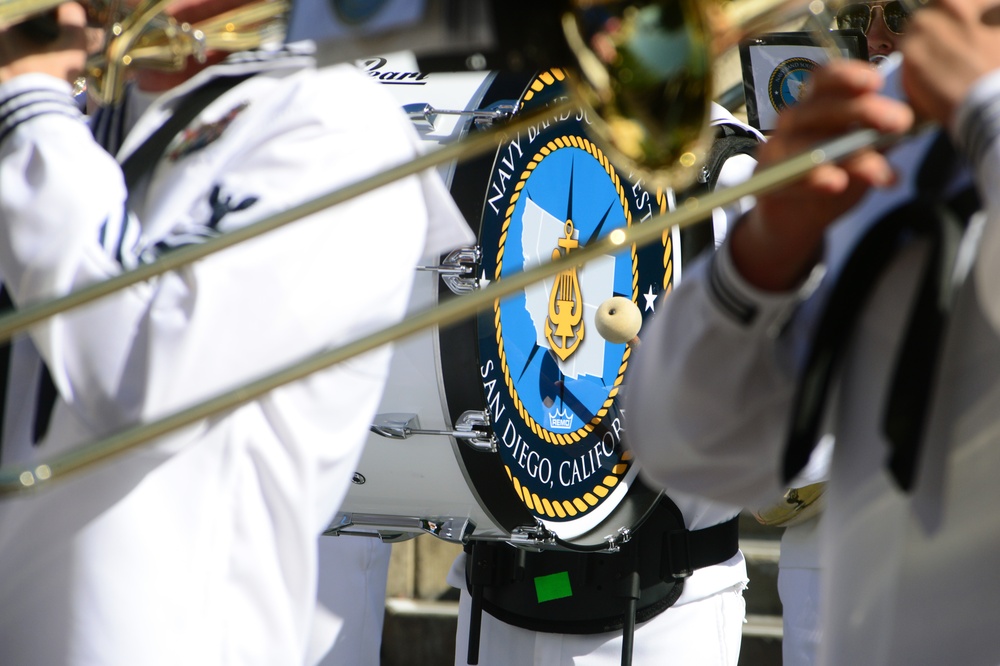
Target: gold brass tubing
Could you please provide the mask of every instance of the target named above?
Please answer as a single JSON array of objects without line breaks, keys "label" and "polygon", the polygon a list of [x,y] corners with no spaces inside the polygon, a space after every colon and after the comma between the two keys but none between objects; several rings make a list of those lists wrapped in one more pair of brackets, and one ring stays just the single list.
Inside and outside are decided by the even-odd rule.
[{"label": "gold brass tubing", "polygon": [[540,119],[574,108],[576,104],[571,99],[542,109],[536,113],[517,116],[498,130],[471,135],[460,141],[417,157],[413,160],[368,177],[266,218],[197,244],[182,247],[164,255],[155,261],[98,283],[81,288],[61,297],[21,308],[0,318],[0,341],[5,341],[43,320],[130,286],[186,265],[244,241],[255,238],[306,216],[313,214],[401,179],[450,161],[468,158],[496,148],[504,136],[526,128]]},{"label": "gold brass tubing", "polygon": [[103,440],[52,458],[47,462],[30,467],[0,466],[0,495],[36,488],[58,477],[83,470],[98,462],[173,431],[239,406],[284,385],[368,351],[432,327],[453,324],[536,281],[604,254],[613,253],[631,244],[639,246],[658,240],[664,231],[672,227],[682,228],[707,218],[713,209],[732,205],[744,197],[763,193],[798,180],[818,165],[837,161],[861,149],[883,144],[885,137],[874,130],[858,130],[791,159],[762,170],[742,184],[707,194],[699,199],[688,199],[676,211],[650,219],[644,223],[616,230],[599,240],[555,260],[492,282],[487,288],[445,302],[410,315],[397,324],[366,335],[338,348],[311,356],[300,362],[241,387],[151,423],[139,425]]},{"label": "gold brass tubing", "polygon": [[108,41],[105,51],[92,57],[88,64],[93,77],[95,94],[105,105],[119,100],[126,70],[138,68],[179,70],[189,56],[200,57],[209,50],[227,51],[246,50],[259,47],[266,39],[276,36],[279,24],[278,19],[289,10],[290,4],[287,0],[259,0],[205,20],[195,25],[179,24],[162,13],[172,0],[141,0],[138,6],[109,28],[114,37]]},{"label": "gold brass tubing", "polygon": [[216,51],[236,51],[249,50],[260,47],[269,35],[269,27],[290,10],[290,3],[284,0],[263,0],[234,9],[184,28],[181,44],[170,44],[171,40],[165,32],[160,43],[154,42],[147,46],[135,46],[128,51],[135,64],[162,58],[162,53],[175,49],[185,56],[197,56],[196,50],[201,47],[205,52]]},{"label": "gold brass tubing", "polygon": [[124,73],[129,67],[130,57],[128,51],[148,28],[150,22],[159,15],[171,0],[142,0],[129,14],[112,28],[117,34],[116,38],[109,41],[104,55],[106,66],[99,81],[95,80],[95,93],[105,105],[118,99],[124,80]]},{"label": "gold brass tubing", "polygon": [[241,27],[254,25],[271,21],[284,15],[290,10],[290,3],[282,0],[268,0],[270,1],[259,2],[229,11],[193,25],[194,29],[203,31],[209,39],[217,35],[232,35],[241,31]]}]

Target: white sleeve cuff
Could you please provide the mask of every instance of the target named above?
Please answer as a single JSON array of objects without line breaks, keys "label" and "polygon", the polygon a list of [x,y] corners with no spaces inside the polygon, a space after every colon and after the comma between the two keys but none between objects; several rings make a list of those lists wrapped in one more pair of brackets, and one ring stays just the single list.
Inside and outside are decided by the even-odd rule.
[{"label": "white sleeve cuff", "polygon": [[734,264],[731,254],[730,244],[727,240],[713,256],[709,272],[709,290],[715,303],[724,313],[745,327],[760,328],[772,334],[779,332],[795,307],[801,302],[803,295],[803,288],[782,292],[771,292],[758,289],[746,281],[740,274]]},{"label": "white sleeve cuff", "polygon": [[16,77],[0,86],[0,143],[21,124],[39,116],[57,114],[85,121],[82,113],[72,96],[72,88],[69,83],[44,74],[29,74]]},{"label": "white sleeve cuff", "polygon": [[973,87],[956,114],[950,132],[960,150],[966,155],[976,172],[981,192],[990,197],[995,187],[995,176],[1000,175],[1000,151],[996,151],[997,141],[1000,136],[1000,71],[995,71],[980,78]]},{"label": "white sleeve cuff", "polygon": [[72,97],[72,85],[64,80],[47,74],[37,73],[19,75],[0,85],[0,102],[18,94],[29,91],[48,90],[55,92],[63,93],[68,97]]}]

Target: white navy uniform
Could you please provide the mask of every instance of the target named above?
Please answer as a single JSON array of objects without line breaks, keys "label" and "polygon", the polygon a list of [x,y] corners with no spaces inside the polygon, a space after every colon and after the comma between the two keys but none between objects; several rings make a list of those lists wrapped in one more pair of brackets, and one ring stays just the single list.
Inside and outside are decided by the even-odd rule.
[{"label": "white navy uniform", "polygon": [[[380,349],[271,392],[245,405],[182,429],[102,466],[33,494],[0,501],[0,639],[5,664],[85,664],[304,664],[320,658],[309,647],[331,643],[312,635],[316,602],[317,540],[346,493],[385,380],[390,349]],[[112,145],[120,129],[123,142],[113,157],[95,141],[66,84],[44,75],[22,75],[0,86],[0,274],[18,305],[42,301],[114,275],[173,247],[245,225],[417,155],[419,140],[395,101],[350,64],[317,70],[306,46],[234,55],[157,98],[134,95],[101,131]],[[141,422],[153,420],[402,318],[418,257],[468,243],[472,236],[438,177],[431,172],[404,180],[37,326],[31,335],[59,392],[42,442],[3,441],[4,463],[30,464]],[[145,187],[132,192],[128,208],[120,163],[162,123],[177,98],[218,75],[259,72],[214,100],[168,149]],[[20,409],[9,418],[30,418]]]},{"label": "white navy uniform", "polygon": [[[777,582],[777,590],[782,606],[782,666],[815,666],[822,638],[819,614],[820,606],[820,584],[821,578],[819,536],[823,513],[820,507],[819,512],[784,527],[781,535]],[[808,485],[827,482],[834,441],[831,436],[821,438],[806,468],[788,485],[793,488],[801,488]]]},{"label": "white navy uniform", "polygon": [[[658,666],[667,662],[681,666],[734,666],[738,663],[745,612],[744,590],[748,584],[746,564],[742,551],[721,563],[697,569],[686,579],[680,596],[674,604],[645,622],[636,625],[632,658],[632,666]],[[479,662],[482,666],[513,664],[596,666],[622,663],[622,631],[587,634],[565,634],[534,631],[510,625],[484,612],[481,624]],[[696,530],[714,526],[734,518],[741,511],[738,504],[711,501],[669,489],[667,494],[679,508],[687,529]],[[461,553],[448,574],[448,582],[461,590],[455,661],[456,666],[464,666],[467,662],[471,598],[465,584],[466,553]],[[731,186],[748,179],[756,163],[751,156],[739,154],[728,159],[719,175],[717,187]],[[753,201],[745,200],[726,210],[713,211],[716,236],[724,233],[728,220],[737,218]],[[721,106],[712,104],[712,125],[727,124],[737,125],[762,139],[758,131],[739,121]]]},{"label": "white navy uniform", "polygon": [[[1000,299],[996,288],[1000,266],[1000,150],[996,108],[1000,108],[1000,73],[995,72],[977,82],[950,131],[967,155],[985,208],[965,232],[957,269],[970,271],[957,291],[913,491],[902,493],[885,467],[888,446],[881,432],[882,403],[928,244],[917,242],[903,249],[875,284],[844,353],[828,410],[836,443],[821,530],[822,600],[820,664],[1000,664],[1000,644],[994,634],[1000,611],[996,585],[1000,530],[995,513],[984,509],[1000,503],[1000,444],[997,440],[997,402],[1000,391]],[[741,280],[725,244],[711,261],[690,272],[646,333],[635,380],[642,389],[630,392],[633,428],[662,435],[656,440],[636,439],[647,476],[659,483],[698,491],[723,501],[759,506],[783,491],[781,464],[795,383],[790,345],[805,321],[788,315],[808,293],[762,293]],[[899,184],[889,190],[873,192],[829,230],[825,263],[834,268],[864,226],[913,195],[913,173],[932,139],[924,134],[892,150],[889,158],[902,170]],[[813,294],[820,297],[828,279]]]},{"label": "white navy uniform", "polygon": [[[319,540],[319,576],[318,597],[319,605],[317,623],[331,623],[336,630],[335,639],[317,666],[379,666],[385,613],[388,576],[392,545],[377,538],[357,536],[322,536]],[[322,635],[329,636],[329,631]]]}]

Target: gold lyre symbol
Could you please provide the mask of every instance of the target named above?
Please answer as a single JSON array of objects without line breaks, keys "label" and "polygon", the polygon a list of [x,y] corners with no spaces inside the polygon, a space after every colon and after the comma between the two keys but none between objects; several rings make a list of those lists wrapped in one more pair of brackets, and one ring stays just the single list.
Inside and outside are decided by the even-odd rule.
[{"label": "gold lyre symbol", "polygon": [[[564,361],[575,352],[584,338],[583,303],[576,266],[558,274],[553,285],[545,328],[546,337],[553,352]],[[561,247],[568,256],[571,250],[579,247],[579,242],[573,238],[574,229],[572,221],[568,220],[565,225],[565,238],[560,238],[557,242],[559,248],[552,250],[552,259],[556,260],[562,257]]]}]

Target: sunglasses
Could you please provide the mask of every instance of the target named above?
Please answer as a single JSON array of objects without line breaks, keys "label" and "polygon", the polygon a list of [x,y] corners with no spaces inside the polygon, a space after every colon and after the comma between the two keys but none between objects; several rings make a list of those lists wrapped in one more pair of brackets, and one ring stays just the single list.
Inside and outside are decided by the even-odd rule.
[{"label": "sunglasses", "polygon": [[894,0],[882,5],[858,4],[848,4],[837,13],[836,20],[838,29],[854,29],[867,33],[871,24],[874,6],[881,8],[884,21],[889,31],[895,34],[903,34],[906,20],[909,16],[909,12],[899,0]]}]

